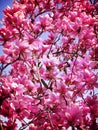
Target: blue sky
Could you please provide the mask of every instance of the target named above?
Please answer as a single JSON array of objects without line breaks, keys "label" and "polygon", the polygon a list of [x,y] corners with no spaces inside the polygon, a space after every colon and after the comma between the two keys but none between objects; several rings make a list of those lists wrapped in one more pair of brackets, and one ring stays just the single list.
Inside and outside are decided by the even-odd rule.
[{"label": "blue sky", "polygon": [[14,0],[0,0],[0,22],[2,20],[3,16],[2,10],[4,10],[7,6],[7,5],[11,6],[12,5],[12,1]]}]

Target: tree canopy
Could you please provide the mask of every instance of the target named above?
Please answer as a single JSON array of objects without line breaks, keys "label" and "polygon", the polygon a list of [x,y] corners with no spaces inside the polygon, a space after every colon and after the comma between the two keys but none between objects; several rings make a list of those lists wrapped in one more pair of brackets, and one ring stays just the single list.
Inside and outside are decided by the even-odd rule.
[{"label": "tree canopy", "polygon": [[14,0],[11,8],[7,7],[4,11],[3,25],[0,31],[0,45],[4,53],[0,57],[0,130],[26,130],[24,129],[33,130],[67,130],[70,126],[72,130],[98,130],[98,98],[97,94],[98,90],[98,5],[97,0],[30,0]]}]

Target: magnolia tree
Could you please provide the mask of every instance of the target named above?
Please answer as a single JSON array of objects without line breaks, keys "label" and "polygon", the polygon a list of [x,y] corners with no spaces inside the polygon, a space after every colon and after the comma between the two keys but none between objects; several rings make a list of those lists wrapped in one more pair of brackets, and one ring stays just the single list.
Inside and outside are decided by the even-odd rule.
[{"label": "magnolia tree", "polygon": [[12,8],[8,7],[4,11],[3,25],[0,31],[0,41],[3,53],[0,57],[0,130],[25,130],[23,129],[32,130],[65,130],[69,129],[76,130],[98,130],[98,100],[97,96],[98,80],[98,6],[97,1],[79,0],[15,0],[13,3]]}]

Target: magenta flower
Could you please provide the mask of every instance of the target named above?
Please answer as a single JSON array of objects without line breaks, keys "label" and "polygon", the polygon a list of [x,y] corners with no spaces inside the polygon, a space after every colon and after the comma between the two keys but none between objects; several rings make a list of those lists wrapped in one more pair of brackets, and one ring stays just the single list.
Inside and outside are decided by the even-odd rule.
[{"label": "magenta flower", "polygon": [[3,25],[0,30],[0,46],[2,50],[0,57],[0,125],[0,129],[5,130],[26,130],[24,129],[33,130],[64,130],[68,129],[77,130],[98,130],[98,124],[97,120],[98,116],[98,98],[97,94],[98,82],[98,14],[97,16],[98,11],[97,7],[98,7],[96,0],[14,0],[12,7],[8,7],[4,11],[4,17],[2,21]]}]

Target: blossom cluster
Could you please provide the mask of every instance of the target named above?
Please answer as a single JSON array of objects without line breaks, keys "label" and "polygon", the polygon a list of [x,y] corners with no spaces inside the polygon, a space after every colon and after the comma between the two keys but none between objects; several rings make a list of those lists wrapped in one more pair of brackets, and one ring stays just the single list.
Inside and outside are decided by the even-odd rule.
[{"label": "blossom cluster", "polygon": [[12,8],[8,7],[4,11],[3,25],[0,31],[0,41],[3,53],[0,57],[0,129],[9,130],[22,130],[27,128],[29,130],[65,130],[70,127],[74,130],[98,130],[98,98],[97,94],[98,90],[98,43],[98,4],[91,3],[87,0],[14,0]]}]

